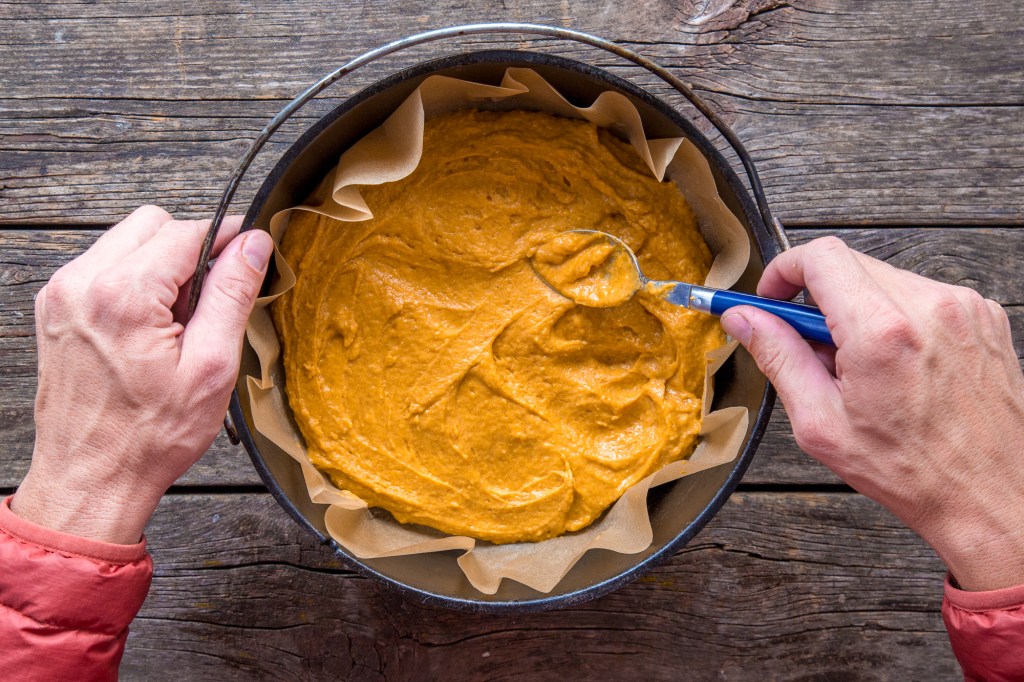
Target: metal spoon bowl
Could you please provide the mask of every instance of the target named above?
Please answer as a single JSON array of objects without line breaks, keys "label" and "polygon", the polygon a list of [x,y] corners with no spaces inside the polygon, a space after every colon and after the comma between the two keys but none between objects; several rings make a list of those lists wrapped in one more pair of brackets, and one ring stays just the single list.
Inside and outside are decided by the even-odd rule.
[{"label": "metal spoon bowl", "polygon": [[816,307],[674,281],[651,280],[643,275],[635,254],[623,241],[608,233],[592,230],[572,230],[561,233],[539,246],[530,259],[531,266],[541,279],[556,292],[580,305],[595,307],[612,307],[626,302],[641,288],[671,303],[709,314],[720,315],[730,308],[740,305],[750,305],[774,314],[793,326],[805,339],[830,346],[835,345],[822,312]]}]

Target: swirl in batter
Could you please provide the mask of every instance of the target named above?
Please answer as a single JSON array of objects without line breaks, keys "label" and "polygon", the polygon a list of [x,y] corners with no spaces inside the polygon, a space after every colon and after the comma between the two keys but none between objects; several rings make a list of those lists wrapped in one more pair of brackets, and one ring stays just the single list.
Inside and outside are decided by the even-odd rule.
[{"label": "swirl in batter", "polygon": [[283,348],[287,396],[313,463],[337,485],[392,513],[397,520],[499,543],[542,540],[588,526],[631,485],[668,463],[691,454],[700,428],[705,353],[725,343],[716,318],[671,305],[642,290],[619,307],[579,307],[543,284],[528,262],[539,246],[565,229],[595,229],[616,235],[634,250],[645,273],[652,278],[702,282],[713,260],[691,210],[673,183],[657,181],[630,146],[592,124],[534,112],[460,112],[427,121],[421,162],[405,180],[361,189],[375,216],[366,222],[343,223],[308,212],[294,213],[280,248],[297,275],[296,286],[271,307]]}]

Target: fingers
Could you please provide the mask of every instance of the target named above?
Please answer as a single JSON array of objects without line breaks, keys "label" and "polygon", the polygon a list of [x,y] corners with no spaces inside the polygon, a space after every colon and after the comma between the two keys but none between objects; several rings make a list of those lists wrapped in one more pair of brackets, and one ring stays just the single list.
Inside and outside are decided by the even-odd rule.
[{"label": "fingers", "polygon": [[[87,251],[62,268],[62,277],[73,279],[82,290],[99,275],[128,263],[137,274],[144,274],[153,261],[170,260],[162,256],[180,256],[181,248],[174,249],[172,253],[166,253],[167,243],[180,240],[187,242],[187,234],[180,234],[182,226],[190,226],[194,232],[201,232],[204,237],[210,221],[174,221],[169,213],[154,205],[138,207],[133,213],[99,237]],[[238,233],[242,222],[241,216],[228,216],[222,222],[211,254],[212,258]],[[194,248],[189,244],[184,244],[186,253],[195,253],[192,267],[194,271],[202,236]],[[140,263],[135,257],[142,250],[147,255],[146,260]],[[169,281],[181,282],[181,277],[168,277]],[[123,279],[128,279],[128,273],[122,272],[117,275]],[[148,246],[156,238],[157,244]]]},{"label": "fingers", "polygon": [[[239,233],[243,223],[244,217],[240,215],[229,215],[224,218],[218,230],[210,256],[211,259],[216,258],[223,250]],[[203,236],[209,231],[211,221],[201,221]]]},{"label": "fingers", "polygon": [[806,287],[817,305],[828,318],[834,339],[839,347],[858,330],[869,329],[882,311],[891,310],[897,306],[890,295],[879,283],[862,260],[867,257],[852,250],[836,237],[825,237],[783,252],[768,265],[758,285],[758,295],[779,299],[789,299]]},{"label": "fingers", "polygon": [[1003,345],[1013,347],[1012,331],[1008,316],[1002,306],[994,300],[986,299],[986,304],[989,310],[989,318],[998,337]]},{"label": "fingers", "polygon": [[1011,326],[1005,311],[997,302],[985,298],[973,289],[960,286],[950,286],[946,288],[958,305],[954,307],[947,298],[944,306],[931,316],[944,324],[946,334],[958,334],[959,338],[955,337],[953,343],[958,344],[964,343],[972,337],[978,339],[988,350],[991,358],[1001,358],[1012,381],[1020,376],[1021,368],[1013,342]]},{"label": "fingers", "polygon": [[[171,308],[179,296],[179,289],[193,276],[203,242],[209,229],[210,221],[181,221],[171,220],[163,224],[151,238],[113,268],[112,278],[135,284],[138,288],[155,291],[161,305]],[[237,235],[241,225],[241,217],[236,216],[224,220],[218,233],[212,254],[221,249]]]},{"label": "fingers", "polygon": [[182,365],[198,384],[207,387],[207,392],[222,392],[225,398],[238,370],[242,338],[248,318],[261,286],[273,248],[273,243],[269,234],[260,230],[251,230],[236,238],[225,248],[206,279],[195,314],[185,329],[182,348]]},{"label": "fingers", "polygon": [[841,396],[837,383],[828,366],[813,347],[788,324],[770,313],[748,306],[738,306],[726,311],[721,318],[722,326],[729,335],[738,340],[750,352],[758,366],[775,387],[790,416],[797,439],[809,454],[820,457],[824,442],[833,437],[842,412]]},{"label": "fingers", "polygon": [[[132,255],[130,266],[140,272],[160,271],[172,276],[176,285],[180,286],[194,274],[202,245],[210,228],[210,220],[196,221],[192,220],[180,221],[171,220],[164,224],[149,241],[142,245]],[[211,258],[216,256],[239,232],[242,222],[242,216],[231,216],[225,218],[218,231],[211,254]]]},{"label": "fingers", "polygon": [[821,362],[828,372],[833,376],[837,376],[836,357],[836,348],[834,347],[817,344],[811,344],[811,345],[816,356]]},{"label": "fingers", "polygon": [[[199,251],[197,250],[189,272],[183,282],[179,282],[177,298],[172,307],[172,311],[175,321],[183,325],[188,321],[187,311],[192,282],[197,264]],[[223,221],[214,242],[210,255],[211,265],[213,260],[220,255],[226,245],[232,241],[239,233],[243,220],[241,216],[227,216]],[[204,221],[201,225],[204,240],[209,228],[209,221]]]},{"label": "fingers", "polygon": [[172,220],[172,216],[162,208],[150,204],[139,208],[119,223],[108,230],[81,256],[74,262],[98,272],[122,262],[125,258],[151,239],[164,224]]}]

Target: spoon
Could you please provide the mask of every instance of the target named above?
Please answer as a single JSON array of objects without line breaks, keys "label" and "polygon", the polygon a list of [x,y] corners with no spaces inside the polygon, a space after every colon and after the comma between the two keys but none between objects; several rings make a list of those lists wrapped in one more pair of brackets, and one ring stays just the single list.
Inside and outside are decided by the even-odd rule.
[{"label": "spoon", "polygon": [[532,267],[542,280],[556,292],[580,305],[595,307],[612,307],[627,302],[638,290],[645,290],[673,304],[706,313],[720,316],[728,309],[738,305],[751,305],[776,315],[791,325],[806,339],[822,344],[835,345],[822,313],[816,307],[679,282],[651,280],[643,275],[636,256],[624,242],[610,234],[593,230],[572,230],[560,234],[539,246],[530,260]]}]

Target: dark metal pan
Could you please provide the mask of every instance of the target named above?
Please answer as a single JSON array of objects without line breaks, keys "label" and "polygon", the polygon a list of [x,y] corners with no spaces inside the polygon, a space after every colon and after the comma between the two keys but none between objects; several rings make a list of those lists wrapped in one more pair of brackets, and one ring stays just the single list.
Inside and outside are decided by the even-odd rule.
[{"label": "dark metal pan", "polygon": [[[325,506],[311,503],[298,464],[253,429],[245,376],[259,373],[255,352],[246,345],[226,427],[244,445],[267,488],[296,522],[334,550],[353,569],[422,602],[465,610],[512,613],[563,607],[583,602],[616,589],[672,556],[706,525],[734,490],[748,466],[767,425],[774,402],[774,392],[749,355],[740,349],[717,375],[714,409],[741,404],[749,409],[751,418],[743,449],[734,463],[708,470],[652,490],[648,502],[654,534],[653,544],[640,554],[625,555],[603,550],[590,551],[548,595],[505,579],[496,595],[481,594],[470,585],[456,565],[457,551],[370,560],[359,560],[330,538],[323,523]],[[754,191],[749,193],[725,159],[687,117],[660,98],[598,67],[547,54],[518,51],[486,51],[451,56],[422,64],[384,79],[356,94],[321,119],[290,147],[268,176],[248,209],[243,229],[267,229],[272,214],[302,201],[335,163],[343,150],[381,123],[427,76],[438,74],[497,84],[508,65],[533,68],[576,104],[589,104],[602,91],[615,90],[635,102],[649,137],[685,136],[694,142],[709,162],[721,197],[745,227],[751,244],[752,260],[735,289],[752,293],[766,263],[787,247],[783,230],[771,217],[752,163],[730,130],[724,137],[735,144]],[[261,146],[286,117],[332,81],[330,75],[291,103],[267,128],[233,175],[210,233],[215,232],[240,179]],[[542,34],[578,40],[576,31],[516,24],[503,26],[510,31]],[[473,27],[458,27],[422,35],[465,35]],[[375,52],[391,53],[414,37],[386,46]],[[604,48],[606,41],[586,35],[588,43]],[[627,59],[647,61],[629,52]],[[205,258],[196,272],[205,274]],[[713,124],[725,126],[712,112]],[[675,88],[686,87],[673,76]]]}]

